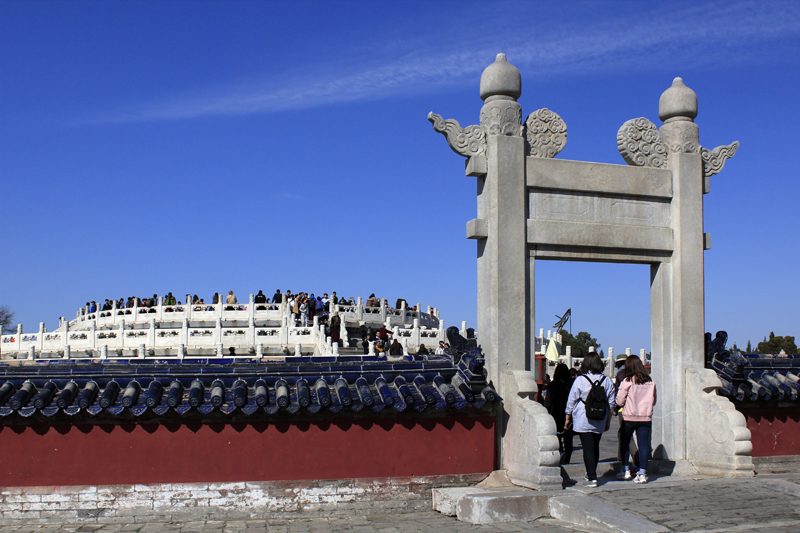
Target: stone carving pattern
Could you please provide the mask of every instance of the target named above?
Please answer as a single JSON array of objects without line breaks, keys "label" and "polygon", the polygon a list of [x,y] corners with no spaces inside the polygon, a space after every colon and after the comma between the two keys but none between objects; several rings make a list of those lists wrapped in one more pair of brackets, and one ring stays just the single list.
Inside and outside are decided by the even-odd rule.
[{"label": "stone carving pattern", "polygon": [[703,171],[705,177],[710,177],[720,172],[724,166],[727,159],[732,158],[739,146],[739,142],[736,141],[731,144],[726,146],[719,146],[712,150],[701,148],[701,155],[703,162]]},{"label": "stone carving pattern", "polygon": [[540,490],[560,490],[561,486],[559,467],[560,454],[555,422],[544,407],[534,399],[538,389],[532,371],[506,371],[504,375],[506,400],[504,406],[509,418],[503,445],[503,467],[514,484]]},{"label": "stone carving pattern", "polygon": [[449,145],[454,152],[465,157],[471,157],[484,154],[486,150],[486,142],[485,133],[479,125],[472,125],[462,129],[459,122],[453,119],[443,119],[440,115],[430,112],[427,119],[432,123],[434,130],[444,135]]},{"label": "stone carving pattern", "polygon": [[518,136],[522,135],[521,116],[521,108],[517,102],[504,100],[499,100],[484,105],[481,111],[480,122],[482,129],[486,135],[495,135]]},{"label": "stone carving pattern", "polygon": [[730,477],[753,477],[751,433],[747,428],[744,415],[737,411],[730,400],[717,394],[722,384],[716,373],[709,369],[690,368],[686,370],[687,426],[687,447],[694,466],[700,474],[719,475]]},{"label": "stone carving pattern", "polygon": [[667,168],[667,161],[668,147],[662,140],[656,125],[644,117],[627,120],[620,128],[617,135],[618,149],[623,158],[629,165],[659,168]]},{"label": "stone carving pattern", "polygon": [[670,153],[699,153],[701,148],[697,137],[698,133],[697,127],[693,122],[685,121],[679,121],[668,123],[663,125],[659,132],[664,142],[667,146]]},{"label": "stone carving pattern", "polygon": [[526,155],[544,158],[553,158],[563,149],[567,141],[567,126],[559,115],[543,107],[527,116],[523,129],[526,140]]}]

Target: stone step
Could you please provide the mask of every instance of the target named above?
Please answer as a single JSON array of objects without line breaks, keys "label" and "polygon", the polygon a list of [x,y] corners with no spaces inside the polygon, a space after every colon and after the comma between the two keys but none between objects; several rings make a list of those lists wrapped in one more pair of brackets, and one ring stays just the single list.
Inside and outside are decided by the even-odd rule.
[{"label": "stone step", "polygon": [[517,487],[488,488],[474,487],[462,487],[458,488],[441,488],[433,489],[433,508],[442,513],[476,525],[496,524],[502,522],[517,522],[530,521],[545,517],[552,517],[584,529],[607,533],[665,533],[669,530],[638,515],[625,511],[598,498],[573,491],[539,491]]},{"label": "stone step", "polygon": [[583,528],[589,528],[595,531],[613,533],[664,533],[670,530],[633,513],[622,510],[596,497],[585,495],[561,495],[550,497],[549,502],[549,512],[550,516]]},{"label": "stone step", "polygon": [[517,521],[531,521],[549,514],[548,503],[550,493],[540,492],[522,488],[473,488],[449,488],[433,489],[433,506],[435,510],[450,516],[456,516],[459,520],[478,525]]}]

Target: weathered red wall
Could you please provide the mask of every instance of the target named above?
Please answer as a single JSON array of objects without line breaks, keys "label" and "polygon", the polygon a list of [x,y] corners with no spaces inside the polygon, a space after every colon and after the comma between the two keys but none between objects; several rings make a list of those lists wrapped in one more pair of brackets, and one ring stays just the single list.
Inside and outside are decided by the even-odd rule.
[{"label": "weathered red wall", "polygon": [[488,473],[494,469],[495,443],[493,417],[419,420],[268,423],[146,424],[55,426],[0,426],[0,486],[131,484],[138,483],[299,480]]},{"label": "weathered red wall", "polygon": [[800,455],[800,407],[762,408],[743,408],[738,409],[745,415],[748,428],[751,432],[751,440],[753,447],[752,457],[789,455]]}]

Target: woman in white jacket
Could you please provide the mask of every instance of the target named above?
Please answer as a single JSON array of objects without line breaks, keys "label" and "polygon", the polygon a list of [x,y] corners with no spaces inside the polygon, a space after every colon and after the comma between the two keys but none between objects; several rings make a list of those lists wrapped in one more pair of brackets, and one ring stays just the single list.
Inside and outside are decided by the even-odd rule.
[{"label": "woman in white jacket", "polygon": [[[597,487],[597,477],[596,473],[599,456],[599,445],[602,434],[607,428],[610,415],[615,406],[615,390],[613,384],[609,378],[603,375],[604,363],[597,353],[590,353],[584,358],[579,372],[582,374],[577,377],[571,389],[566,408],[566,428],[572,426],[573,431],[578,434],[582,445],[586,474],[586,487]],[[586,414],[586,402],[595,383],[603,387],[607,404],[605,411],[605,419],[589,419]]]}]

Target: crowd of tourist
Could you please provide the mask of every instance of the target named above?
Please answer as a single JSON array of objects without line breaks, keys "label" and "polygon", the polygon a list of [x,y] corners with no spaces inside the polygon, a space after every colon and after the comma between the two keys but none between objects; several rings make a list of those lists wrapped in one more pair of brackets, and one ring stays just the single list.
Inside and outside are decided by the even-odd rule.
[{"label": "crowd of tourist", "polygon": [[[637,483],[647,483],[647,464],[650,451],[650,441],[653,409],[656,401],[656,387],[640,358],[635,355],[628,356],[622,355],[617,358],[618,372],[614,383],[602,373],[605,366],[599,355],[592,351],[584,358],[579,370],[571,370],[564,364],[558,364],[554,372],[553,379],[547,384],[543,402],[556,423],[562,464],[569,464],[573,448],[573,438],[577,433],[581,442],[586,473],[586,487],[597,487],[597,468],[599,457],[599,444],[603,433],[610,428],[612,414],[618,414],[620,420],[618,456],[624,466],[616,477],[621,480],[633,480]],[[639,451],[632,459],[638,470],[634,478],[629,465],[630,443],[635,432]]]},{"label": "crowd of tourist", "polygon": [[[305,327],[313,322],[314,317],[318,317],[320,321],[327,321],[331,310],[331,305],[356,305],[356,298],[339,297],[334,290],[329,298],[328,292],[317,296],[313,293],[301,292],[294,294],[289,290],[283,292],[278,288],[270,300],[261,289],[254,297],[255,310],[266,310],[270,304],[281,304],[285,298],[296,325]],[[133,296],[116,300],[106,299],[101,307],[96,301],[87,302],[80,312],[84,315],[99,312],[103,316],[112,311],[115,303],[119,314],[130,314],[132,308],[139,308],[141,312],[154,312],[159,303],[159,296],[154,293],[152,297],[139,297]],[[209,305],[196,294],[185,304],[193,306],[193,311],[212,311],[217,304],[224,303],[227,310],[233,310],[239,302],[233,291],[229,291],[228,295],[223,298],[219,293],[214,293]],[[373,292],[364,302],[367,312],[380,312],[381,302],[388,308],[388,301],[377,298]],[[162,300],[163,306],[183,306],[170,291]],[[407,305],[405,299],[397,299],[396,309],[401,309],[402,305]],[[410,307],[409,311],[416,311],[416,307]],[[169,307],[165,312],[172,312]]]}]

